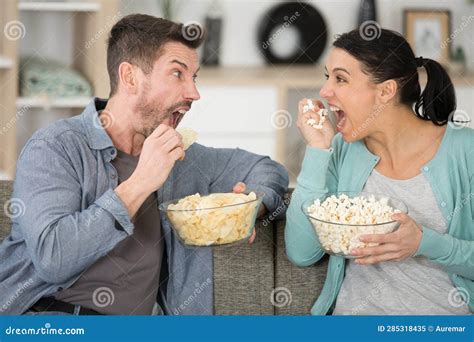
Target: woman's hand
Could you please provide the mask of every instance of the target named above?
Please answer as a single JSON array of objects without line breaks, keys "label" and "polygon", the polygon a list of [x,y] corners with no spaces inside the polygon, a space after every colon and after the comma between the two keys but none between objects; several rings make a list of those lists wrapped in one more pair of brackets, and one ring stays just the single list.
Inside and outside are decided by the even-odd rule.
[{"label": "woman's hand", "polygon": [[[324,108],[323,102],[313,99],[306,99],[306,98],[299,101],[298,108],[297,126],[306,142],[308,146],[323,149],[327,149],[331,147],[331,143],[335,133],[334,128],[327,117],[321,130],[313,127],[306,122],[310,119],[314,119],[319,124],[320,117],[317,113],[319,109]],[[308,106],[308,100],[314,105],[314,109],[310,109],[305,112],[305,106]]]},{"label": "woman's hand", "polygon": [[374,264],[385,261],[401,261],[413,256],[418,249],[422,238],[422,227],[406,214],[403,213],[393,214],[393,219],[401,223],[399,227],[395,232],[384,234],[378,234],[364,235],[359,238],[363,242],[369,242],[380,243],[379,246],[354,249],[351,254],[362,258],[356,259],[355,263],[362,265]]}]

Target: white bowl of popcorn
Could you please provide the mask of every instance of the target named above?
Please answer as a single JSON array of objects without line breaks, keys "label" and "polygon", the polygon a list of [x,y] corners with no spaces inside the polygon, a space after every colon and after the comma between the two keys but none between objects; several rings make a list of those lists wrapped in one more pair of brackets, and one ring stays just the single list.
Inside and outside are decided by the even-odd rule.
[{"label": "white bowl of popcorn", "polygon": [[339,192],[337,193],[329,193],[321,198],[307,200],[302,205],[302,209],[312,224],[315,230],[322,247],[328,254],[352,258],[357,258],[351,255],[352,249],[359,248],[377,246],[377,243],[365,243],[359,240],[360,235],[375,234],[385,234],[395,231],[400,224],[392,219],[393,214],[402,212],[407,213],[407,207],[401,200],[383,195],[363,192],[358,193],[352,192]]},{"label": "white bowl of popcorn", "polygon": [[177,236],[184,245],[196,247],[197,246],[216,246],[233,244],[247,240],[252,235],[258,211],[263,199],[263,193],[257,193],[251,192],[247,194],[243,193],[239,194],[235,193],[215,193],[204,196],[198,194],[187,196],[183,198],[166,202],[159,206],[160,211],[166,215]]}]

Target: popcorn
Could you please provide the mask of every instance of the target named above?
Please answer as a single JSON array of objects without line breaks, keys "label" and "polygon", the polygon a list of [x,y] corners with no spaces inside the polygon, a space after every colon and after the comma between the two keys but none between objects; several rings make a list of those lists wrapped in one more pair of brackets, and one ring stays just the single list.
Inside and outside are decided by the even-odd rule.
[{"label": "popcorn", "polygon": [[307,208],[312,223],[315,228],[320,242],[322,246],[327,252],[338,255],[349,255],[353,249],[366,247],[377,246],[379,243],[365,243],[359,240],[360,235],[373,234],[382,234],[392,232],[397,227],[398,222],[392,220],[392,215],[401,212],[388,205],[389,198],[383,198],[378,200],[372,195],[365,197],[363,196],[350,198],[348,195],[343,194],[338,197],[334,195],[331,196],[321,203],[319,200],[315,200],[313,204]]},{"label": "popcorn", "polygon": [[309,111],[310,110],[314,110],[315,108],[315,107],[311,100],[308,99],[307,102],[307,104],[303,106],[303,113],[305,113]]},{"label": "popcorn", "polygon": [[[315,119],[312,118],[308,119],[306,123],[316,129],[322,129],[325,121],[328,114],[328,110],[323,108],[320,108],[317,113],[319,115],[320,119],[318,124]],[[311,100],[307,99],[307,104],[303,106],[303,113],[305,113],[309,111],[309,110],[313,110],[314,112],[315,107]]]},{"label": "popcorn", "polygon": [[250,235],[253,226],[254,215],[261,201],[256,201],[257,197],[255,193],[252,192],[248,194],[226,193],[216,193],[201,197],[200,194],[191,195],[179,200],[176,204],[170,204],[167,209],[167,215],[180,237],[186,245],[208,246],[212,244],[222,244],[229,243],[244,239]]}]

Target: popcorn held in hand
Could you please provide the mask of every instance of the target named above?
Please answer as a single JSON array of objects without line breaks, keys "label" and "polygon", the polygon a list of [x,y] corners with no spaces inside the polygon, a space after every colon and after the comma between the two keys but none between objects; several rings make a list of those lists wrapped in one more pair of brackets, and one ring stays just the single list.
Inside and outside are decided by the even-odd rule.
[{"label": "popcorn held in hand", "polygon": [[322,129],[328,113],[327,109],[325,109],[321,108],[317,113],[320,117],[319,122],[318,124],[315,119],[310,118],[306,123],[316,129]]},{"label": "popcorn held in hand", "polygon": [[334,195],[329,197],[321,203],[318,199],[306,209],[310,216],[310,220],[315,228],[320,242],[323,248],[329,253],[339,255],[348,256],[353,249],[358,248],[369,247],[379,245],[376,243],[364,243],[359,240],[360,235],[373,234],[382,234],[392,232],[397,227],[398,222],[392,220],[392,215],[401,211],[391,207],[388,203],[389,199],[385,198],[378,200],[373,195],[366,197],[363,196],[351,198],[344,194],[338,197]]},{"label": "popcorn held in hand", "polygon": [[[328,110],[323,108],[320,108],[317,113],[319,115],[320,119],[318,124],[315,119],[312,118],[308,119],[306,123],[316,129],[322,129],[325,121],[328,114]],[[309,110],[313,110],[316,108],[315,107],[311,100],[310,101],[308,98],[306,106],[305,104],[303,108],[303,113],[305,113],[309,111]]]},{"label": "popcorn held in hand", "polygon": [[315,108],[315,107],[311,100],[308,99],[307,102],[307,104],[303,106],[303,113],[305,113],[309,111],[310,110],[314,110]]}]

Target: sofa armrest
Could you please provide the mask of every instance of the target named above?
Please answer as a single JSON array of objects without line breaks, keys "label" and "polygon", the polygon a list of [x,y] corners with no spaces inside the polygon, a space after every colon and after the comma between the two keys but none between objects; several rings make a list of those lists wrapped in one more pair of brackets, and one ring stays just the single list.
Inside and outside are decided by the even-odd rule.
[{"label": "sofa armrest", "polygon": [[326,255],[319,262],[312,266],[306,267],[298,267],[291,263],[288,259],[285,248],[284,235],[285,221],[279,221],[275,223],[276,239],[276,253],[275,276],[275,288],[280,289],[281,297],[281,301],[277,303],[275,310],[275,315],[309,315],[312,307],[319,295],[325,282],[329,257]]},{"label": "sofa armrest", "polygon": [[7,210],[10,210],[5,207],[6,202],[10,200],[13,188],[13,181],[0,181],[0,242],[7,236],[10,234],[12,224],[11,219],[7,214]]},{"label": "sofa armrest", "polygon": [[268,224],[264,225],[260,220],[255,227],[257,232],[255,242],[250,245],[246,242],[234,246],[224,247],[218,247],[214,249],[214,314],[219,315],[274,315],[274,307],[269,299],[274,285],[274,224]]}]

